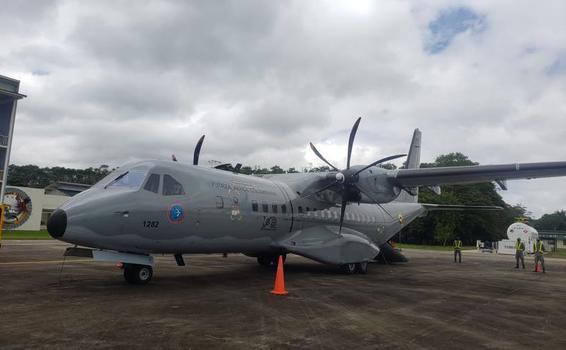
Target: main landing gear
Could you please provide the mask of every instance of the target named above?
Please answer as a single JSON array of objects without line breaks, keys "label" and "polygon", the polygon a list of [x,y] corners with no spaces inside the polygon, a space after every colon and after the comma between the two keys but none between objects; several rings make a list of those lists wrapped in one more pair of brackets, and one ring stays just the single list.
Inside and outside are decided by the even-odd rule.
[{"label": "main landing gear", "polygon": [[367,274],[368,270],[368,262],[361,262],[359,263],[352,263],[344,264],[339,266],[340,271],[345,274],[355,274],[353,273]]},{"label": "main landing gear", "polygon": [[126,263],[123,265],[124,271],[124,277],[127,282],[133,284],[141,285],[146,284],[152,279],[153,271],[152,267],[147,265],[127,264]]}]

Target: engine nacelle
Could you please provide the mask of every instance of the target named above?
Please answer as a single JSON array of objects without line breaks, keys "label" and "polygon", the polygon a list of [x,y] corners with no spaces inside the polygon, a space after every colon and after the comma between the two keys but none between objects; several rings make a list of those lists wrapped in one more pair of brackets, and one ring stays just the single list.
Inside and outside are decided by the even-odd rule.
[{"label": "engine nacelle", "polygon": [[[387,203],[396,199],[401,192],[401,188],[395,185],[395,183],[387,175],[385,170],[378,168],[374,168],[367,171],[365,171],[359,174],[359,179],[356,185],[362,192],[362,202],[367,203]],[[371,198],[364,198],[366,195]]]}]

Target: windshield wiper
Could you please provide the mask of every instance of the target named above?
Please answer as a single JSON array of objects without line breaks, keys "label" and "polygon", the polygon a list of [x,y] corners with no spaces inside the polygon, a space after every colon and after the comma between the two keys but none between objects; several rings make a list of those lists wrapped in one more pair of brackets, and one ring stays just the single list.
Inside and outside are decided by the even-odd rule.
[{"label": "windshield wiper", "polygon": [[128,174],[130,172],[128,171],[125,172],[106,185],[104,186],[104,190],[105,189],[109,186],[118,181]]}]

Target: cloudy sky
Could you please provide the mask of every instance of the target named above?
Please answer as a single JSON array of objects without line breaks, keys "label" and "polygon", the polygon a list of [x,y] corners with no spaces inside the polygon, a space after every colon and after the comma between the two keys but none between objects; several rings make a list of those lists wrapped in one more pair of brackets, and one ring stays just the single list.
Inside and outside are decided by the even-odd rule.
[{"label": "cloudy sky", "polygon": [[[423,130],[423,161],[433,161],[437,155],[458,151],[483,164],[566,160],[566,2],[560,0],[536,2],[528,1],[216,1],[26,1],[0,0],[0,44],[0,74],[21,80],[21,92],[29,96],[19,103],[11,163],[47,166],[87,167],[105,164],[115,166],[132,159],[151,158],[168,159],[173,152],[182,161],[191,162],[194,145],[200,135],[207,134],[200,162],[212,160],[263,166],[301,167],[320,164],[307,145],[312,140],[329,160],[344,165],[348,133],[357,116],[363,117],[354,149],[354,164],[364,164],[388,155],[407,151],[414,127]],[[501,194],[510,204],[521,203],[536,215],[566,208],[566,178],[509,182],[510,190]]]}]

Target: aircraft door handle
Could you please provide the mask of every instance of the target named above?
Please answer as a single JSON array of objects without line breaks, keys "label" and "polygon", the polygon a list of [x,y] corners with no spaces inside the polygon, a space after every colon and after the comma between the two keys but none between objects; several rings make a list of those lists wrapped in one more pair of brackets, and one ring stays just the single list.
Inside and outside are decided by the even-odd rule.
[{"label": "aircraft door handle", "polygon": [[123,211],[115,211],[114,214],[120,215],[124,217],[128,217],[129,215],[129,211],[127,210]]}]

